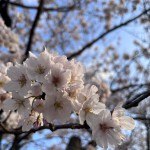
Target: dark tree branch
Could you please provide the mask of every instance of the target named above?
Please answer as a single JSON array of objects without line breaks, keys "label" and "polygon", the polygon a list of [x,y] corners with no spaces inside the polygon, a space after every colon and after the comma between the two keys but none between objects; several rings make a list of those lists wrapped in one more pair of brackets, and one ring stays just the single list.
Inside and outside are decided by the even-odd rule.
[{"label": "dark tree branch", "polygon": [[[71,11],[75,9],[78,9],[79,8],[78,4],[77,6],[74,4],[70,6],[64,6],[56,8],[51,7],[49,8],[44,7],[43,10],[44,11],[51,11],[62,12],[66,12]],[[15,6],[20,7],[26,9],[32,9],[36,10],[39,8],[35,6],[29,6],[25,5],[15,2],[8,2],[9,4]]]},{"label": "dark tree branch", "polygon": [[134,107],[137,107],[140,102],[146,98],[150,96],[150,91],[145,91],[147,92],[144,92],[140,94],[139,94],[132,99],[126,102],[123,106],[126,110],[127,109]]},{"label": "dark tree branch", "polygon": [[29,51],[31,51],[31,47],[34,34],[36,27],[40,18],[41,13],[42,13],[44,2],[44,0],[40,0],[39,6],[37,12],[36,16],[31,29],[28,42],[27,45],[26,51],[25,52],[25,56],[24,61],[29,55]]},{"label": "dark tree branch", "polygon": [[29,134],[34,133],[41,130],[46,129],[48,129],[52,131],[52,132],[57,130],[60,129],[88,129],[90,128],[86,125],[85,124],[83,125],[77,123],[75,124],[71,124],[57,125],[50,124],[48,125],[42,126],[37,129],[31,129],[30,131],[26,132],[22,132],[22,130],[20,129],[12,130],[10,131],[6,129],[5,128],[2,124],[0,124],[1,130],[0,128],[0,132],[4,134],[4,133],[7,134],[15,134],[17,135],[25,133],[25,134],[22,138],[22,139],[29,135]]},{"label": "dark tree branch", "polygon": [[11,27],[12,23],[12,21],[9,15],[8,10],[8,4],[9,0],[0,0],[0,14],[2,18],[3,19],[5,24],[7,27]]},{"label": "dark tree branch", "polygon": [[7,116],[2,123],[5,124],[9,118],[12,112],[13,111],[10,111]]},{"label": "dark tree branch", "polygon": [[13,141],[12,145],[9,150],[19,150],[20,149],[19,136],[20,135],[15,135],[15,137]]},{"label": "dark tree branch", "polygon": [[141,13],[135,17],[124,22],[120,24],[115,26],[111,29],[108,30],[101,34],[96,38],[91,41],[83,46],[82,48],[77,51],[73,53],[68,56],[68,59],[73,59],[71,58],[76,57],[82,53],[88,48],[98,41],[103,38],[110,33],[128,24],[134,21],[144,15],[148,12],[150,11],[150,7],[149,9],[145,10]]},{"label": "dark tree branch", "polygon": [[149,120],[150,122],[150,118],[142,117],[133,117],[134,120],[145,121]]}]

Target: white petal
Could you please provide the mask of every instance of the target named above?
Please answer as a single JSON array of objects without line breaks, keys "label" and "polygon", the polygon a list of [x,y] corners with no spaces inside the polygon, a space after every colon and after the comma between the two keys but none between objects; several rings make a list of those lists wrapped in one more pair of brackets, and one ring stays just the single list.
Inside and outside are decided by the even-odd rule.
[{"label": "white petal", "polygon": [[85,115],[85,111],[81,110],[79,112],[79,118],[80,124],[84,124],[86,113]]},{"label": "white petal", "polygon": [[100,113],[100,112],[106,108],[105,104],[98,102],[96,103],[95,103],[92,109],[92,112],[96,114]]},{"label": "white petal", "polygon": [[101,122],[104,123],[108,121],[109,120],[111,120],[111,114],[109,110],[106,109],[102,111],[99,113],[99,116],[101,116]]},{"label": "white petal", "polygon": [[6,91],[18,91],[18,90],[20,87],[20,85],[13,81],[11,81],[7,83],[6,84],[4,87]]},{"label": "white petal", "polygon": [[15,110],[17,109],[16,104],[16,102],[12,99],[8,99],[4,101],[3,104],[2,109],[3,107],[4,111]]},{"label": "white petal", "polygon": [[120,121],[121,127],[126,129],[130,130],[134,129],[135,126],[134,121],[131,117],[125,116],[124,116],[119,119]]}]

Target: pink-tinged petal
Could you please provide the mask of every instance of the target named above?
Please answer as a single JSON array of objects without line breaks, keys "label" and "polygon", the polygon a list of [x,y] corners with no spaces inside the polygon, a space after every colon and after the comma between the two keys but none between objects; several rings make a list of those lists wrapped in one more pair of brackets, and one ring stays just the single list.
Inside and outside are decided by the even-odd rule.
[{"label": "pink-tinged petal", "polygon": [[20,87],[19,84],[15,83],[17,82],[11,81],[7,83],[4,87],[6,91],[18,91],[19,87]]},{"label": "pink-tinged petal", "polygon": [[2,109],[3,107],[4,111],[11,111],[12,109],[12,111],[17,109],[17,107],[15,101],[12,99],[8,99],[4,101],[3,104]]},{"label": "pink-tinged petal", "polygon": [[14,80],[18,79],[18,75],[20,75],[20,72],[18,67],[14,66],[13,66],[9,68],[7,72],[7,75],[13,80]]},{"label": "pink-tinged petal", "polygon": [[120,139],[118,142],[118,138],[116,136],[115,132],[113,130],[109,130],[107,134],[108,143],[112,146],[114,147],[120,143]]},{"label": "pink-tinged petal", "polygon": [[96,139],[99,133],[101,136],[101,131],[99,131],[99,127],[97,126],[93,129],[92,130],[92,139],[95,140],[96,140]]},{"label": "pink-tinged petal", "polygon": [[[86,121],[87,123],[92,128],[92,125],[94,127],[93,122],[95,122],[95,120],[93,120],[98,118],[98,115],[96,115],[92,113],[89,113],[86,115]],[[96,126],[98,125],[96,124]],[[96,118],[97,117],[97,118]],[[95,123],[94,124],[95,124]]]},{"label": "pink-tinged petal", "polygon": [[79,118],[80,124],[84,124],[85,118],[86,116],[85,111],[81,110],[79,112]]},{"label": "pink-tinged petal", "polygon": [[107,120],[111,120],[111,114],[109,110],[106,109],[102,111],[99,113],[100,120],[102,124],[103,123],[107,122]]},{"label": "pink-tinged petal", "polygon": [[121,127],[126,129],[130,130],[134,129],[135,125],[134,120],[133,118],[126,116],[124,116],[119,119],[120,121]]},{"label": "pink-tinged petal", "polygon": [[69,120],[70,114],[71,112],[66,111],[62,110],[58,110],[58,117],[59,115],[58,120],[59,120],[63,123],[64,123]]},{"label": "pink-tinged petal", "polygon": [[101,103],[102,102],[99,102],[95,103],[92,109],[92,112],[96,114],[100,113],[103,109],[104,111],[106,107],[105,104]]}]

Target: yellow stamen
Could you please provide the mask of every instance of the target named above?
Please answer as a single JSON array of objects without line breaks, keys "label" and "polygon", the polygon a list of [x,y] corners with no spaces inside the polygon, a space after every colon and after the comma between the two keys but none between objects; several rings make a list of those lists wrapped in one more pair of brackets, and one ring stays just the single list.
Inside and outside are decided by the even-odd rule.
[{"label": "yellow stamen", "polygon": [[26,78],[24,74],[23,73],[20,77],[20,79],[18,81],[21,87],[21,88],[26,85],[27,80],[26,79]]},{"label": "yellow stamen", "polygon": [[45,72],[45,68],[43,66],[39,65],[38,66],[36,70],[37,73],[40,74],[44,74]]}]

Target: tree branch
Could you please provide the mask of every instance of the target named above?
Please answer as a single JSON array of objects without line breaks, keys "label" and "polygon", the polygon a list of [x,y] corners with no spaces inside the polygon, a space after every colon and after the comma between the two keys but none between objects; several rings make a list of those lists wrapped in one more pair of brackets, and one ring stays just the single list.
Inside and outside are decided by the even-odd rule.
[{"label": "tree branch", "polygon": [[140,94],[139,94],[132,99],[126,102],[123,106],[123,108],[128,109],[133,107],[137,107],[140,102],[146,98],[150,96],[150,91],[145,91],[147,92],[144,92]]},{"label": "tree branch", "polygon": [[42,126],[37,129],[31,129],[30,131],[26,131],[24,132],[20,129],[22,128],[12,130],[10,131],[4,128],[4,127],[0,122],[0,126],[2,130],[0,130],[0,133],[5,134],[3,133],[8,134],[14,134],[18,135],[20,134],[27,133],[21,138],[24,138],[28,135],[32,133],[34,133],[41,130],[46,129],[48,129],[52,131],[52,132],[57,130],[60,129],[89,129],[88,125],[86,124],[82,125],[77,123],[71,124],[73,123],[68,124],[58,125],[49,124],[44,126]]},{"label": "tree branch", "polygon": [[[51,7],[49,8],[44,7],[43,10],[44,11],[50,11],[63,12],[67,12],[73,10],[77,8],[79,8],[79,7],[73,4],[74,5],[60,7],[56,8]],[[39,8],[35,6],[30,6],[21,4],[16,2],[8,2],[10,5],[20,7],[26,9],[32,9],[36,10]]]},{"label": "tree branch", "polygon": [[40,0],[39,6],[37,12],[36,16],[31,29],[28,42],[27,44],[27,48],[25,52],[25,58],[22,60],[24,60],[29,56],[29,52],[31,49],[32,42],[35,30],[37,25],[40,18],[40,14],[42,13],[44,2],[44,0]]},{"label": "tree branch", "polygon": [[135,17],[124,22],[120,24],[115,26],[111,29],[108,30],[101,34],[96,38],[91,41],[83,46],[82,48],[77,51],[73,53],[68,56],[68,59],[73,59],[71,58],[76,57],[82,53],[88,48],[101,39],[110,33],[128,24],[134,21],[139,18],[145,14],[150,11],[150,7],[149,9],[145,10],[141,13]]},{"label": "tree branch", "polygon": [[12,145],[9,150],[20,150],[19,136],[20,135],[15,135]]}]

